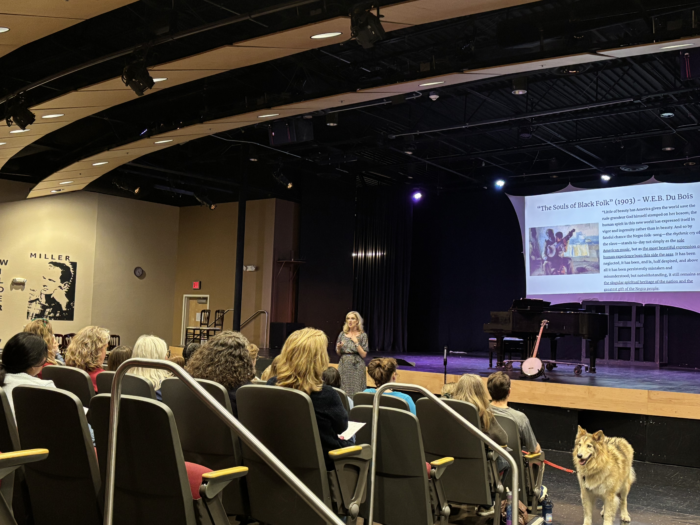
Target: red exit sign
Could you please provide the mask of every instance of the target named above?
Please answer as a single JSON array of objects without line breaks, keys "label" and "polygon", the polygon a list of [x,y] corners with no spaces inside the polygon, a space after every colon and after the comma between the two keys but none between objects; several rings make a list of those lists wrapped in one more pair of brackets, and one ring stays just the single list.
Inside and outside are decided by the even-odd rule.
[{"label": "red exit sign", "polygon": [[192,287],[193,290],[200,290],[201,288],[201,281],[194,281]]}]

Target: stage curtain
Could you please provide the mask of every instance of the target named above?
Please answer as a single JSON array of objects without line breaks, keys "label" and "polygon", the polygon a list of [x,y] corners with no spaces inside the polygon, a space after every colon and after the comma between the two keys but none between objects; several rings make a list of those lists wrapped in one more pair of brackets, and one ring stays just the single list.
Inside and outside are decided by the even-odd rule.
[{"label": "stage curtain", "polygon": [[407,321],[410,273],[412,228],[412,205],[410,197],[406,192],[382,187],[359,188],[357,195],[355,236],[353,262],[354,285],[353,292],[354,309],[363,316],[369,339],[370,351],[407,352]]}]

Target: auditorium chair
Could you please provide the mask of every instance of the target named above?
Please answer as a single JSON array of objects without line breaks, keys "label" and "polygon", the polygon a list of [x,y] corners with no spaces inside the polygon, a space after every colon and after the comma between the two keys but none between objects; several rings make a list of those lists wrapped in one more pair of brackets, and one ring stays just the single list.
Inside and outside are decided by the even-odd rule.
[{"label": "auditorium chair", "polygon": [[336,392],[337,392],[346,411],[349,414],[350,411],[348,399],[346,392],[338,388],[333,387]]},{"label": "auditorium chair", "polygon": [[0,523],[4,525],[18,525],[8,502],[12,502],[13,486],[12,480],[13,480],[15,471],[24,465],[46,459],[49,453],[48,449],[36,449],[32,450],[21,450],[12,452],[0,453]]},{"label": "auditorium chair", "polygon": [[[520,499],[527,507],[535,513],[539,502],[544,471],[544,464],[545,456],[544,451],[534,454],[523,454],[523,449],[518,428],[514,420],[507,416],[495,415],[496,419],[506,432],[508,437],[508,447],[513,450],[510,453],[513,457],[518,465],[520,473],[519,487]],[[512,486],[510,479],[512,471],[504,482]]]},{"label": "auditorium chair", "polygon": [[89,407],[90,401],[95,394],[94,386],[90,377],[85,371],[74,367],[64,366],[47,366],[42,369],[42,378],[45,380],[52,380],[55,384],[57,388],[71,392],[80,399],[84,407]]},{"label": "auditorium chair", "polygon": [[[432,525],[436,520],[442,525],[447,525],[450,511],[446,498],[442,478],[454,460],[449,457],[432,460],[428,473],[418,418],[406,410],[380,406],[376,456],[376,467],[373,522],[385,525]],[[356,443],[371,444],[373,406],[362,405],[353,407],[350,416],[351,421],[366,423],[356,437]],[[366,522],[369,517],[369,496],[359,512]]]},{"label": "auditorium chair", "polygon": [[[246,475],[247,470],[244,466],[214,471],[201,465],[185,462],[173,413],[165,404],[146,398],[126,395],[121,397],[115,468],[114,525],[229,525],[221,499],[221,492],[233,480]],[[99,394],[92,399],[90,414],[96,438],[102,484],[106,485],[106,477],[111,395]]]},{"label": "auditorium chair", "polygon": [[120,341],[120,337],[121,336],[112,334],[110,337],[108,345],[108,350],[110,351],[115,348],[121,345]]},{"label": "auditorium chair", "polygon": [[[466,429],[454,418],[441,407],[429,399],[424,398],[415,403],[427,461],[447,456],[455,458],[454,466],[447,470],[443,479],[447,500],[452,503],[489,506],[494,505],[496,509],[500,509],[502,497],[505,491],[500,479],[496,462],[496,453],[486,447],[485,443]],[[482,430],[478,411],[474,405],[464,401],[445,399],[445,403],[478,429]]]},{"label": "auditorium chair", "polygon": [[74,525],[100,525],[102,521],[101,503],[98,498],[100,482],[97,460],[83,406],[80,399],[72,393],[58,389],[30,386],[18,386],[12,391],[20,442],[27,449],[47,448],[52,452],[45,461],[25,465],[25,474],[32,505],[32,512],[35,525],[55,525],[64,523]]},{"label": "auditorium chair", "polygon": [[[157,399],[155,390],[151,382],[142,377],[128,374],[123,377],[122,388],[122,394],[137,396],[153,399]],[[115,372],[111,371],[106,371],[97,375],[96,380],[98,390],[98,394],[110,394]]]},{"label": "auditorium chair", "polygon": [[[2,480],[0,491],[8,503],[12,503],[16,522],[20,525],[28,524],[31,513],[29,498],[23,467],[19,466],[12,476],[8,476]],[[5,392],[0,387],[0,451],[7,453],[21,450],[15,419]]]},{"label": "auditorium chair", "polygon": [[[342,448],[328,453],[334,462],[335,470],[327,471],[319,437],[314,409],[309,396],[297,390],[265,385],[246,385],[237,390],[237,402],[240,422],[259,440],[319,498],[338,515],[348,516],[347,523],[355,524],[359,509],[366,496],[367,475],[371,458],[371,447],[367,445]],[[324,525],[325,521],[309,506],[260,458],[242,442],[243,463],[250,469],[247,479],[251,517],[268,525]]]},{"label": "auditorium chair", "polygon": [[[176,422],[185,461],[199,464],[214,470],[234,467],[243,465],[240,442],[233,430],[228,426],[214,413],[178,378],[168,378],[163,381],[161,388],[162,400],[172,411]],[[249,516],[249,509],[245,478],[233,480],[223,492],[223,502],[228,515]],[[228,411],[232,412],[230,399],[227,390],[221,385],[213,381],[196,379],[198,383]]]},{"label": "auditorium chair", "polygon": [[[388,395],[382,395],[380,402],[380,406],[400,409],[410,411],[408,404],[406,401],[397,397]],[[360,392],[355,394],[353,397],[354,406],[364,406],[368,405],[372,407],[376,393]]]}]

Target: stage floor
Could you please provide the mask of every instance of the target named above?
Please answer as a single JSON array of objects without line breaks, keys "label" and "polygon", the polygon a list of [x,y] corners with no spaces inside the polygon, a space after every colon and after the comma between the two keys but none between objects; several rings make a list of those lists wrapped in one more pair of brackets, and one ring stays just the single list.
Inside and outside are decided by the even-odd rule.
[{"label": "stage floor", "polygon": [[[599,364],[595,374],[584,372],[578,377],[573,372],[574,366],[560,366],[547,374],[552,383],[586,386],[591,386],[685,393],[700,394],[700,371],[662,368],[660,369],[645,367],[605,365]],[[470,373],[486,377],[492,373],[501,369],[493,368],[488,368],[488,357],[478,357],[450,354],[448,358],[447,374],[458,375]],[[399,366],[399,369],[444,374],[443,356],[432,354],[401,354],[373,353],[372,356],[399,357],[416,364],[415,368]],[[520,364],[515,363],[512,371],[505,370],[513,380],[522,379],[519,369]],[[542,382],[541,377],[534,382]],[[335,355],[334,363],[339,359]]]}]

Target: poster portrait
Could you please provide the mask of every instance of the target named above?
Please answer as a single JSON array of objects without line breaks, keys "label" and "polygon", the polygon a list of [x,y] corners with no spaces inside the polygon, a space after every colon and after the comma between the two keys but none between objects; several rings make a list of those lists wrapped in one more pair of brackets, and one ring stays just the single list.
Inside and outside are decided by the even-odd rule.
[{"label": "poster portrait", "polygon": [[71,261],[53,261],[40,260],[35,263],[41,266],[41,277],[33,282],[34,286],[29,288],[29,297],[27,305],[27,320],[44,319],[55,321],[73,321],[75,316],[75,300],[77,280],[77,262]]}]

